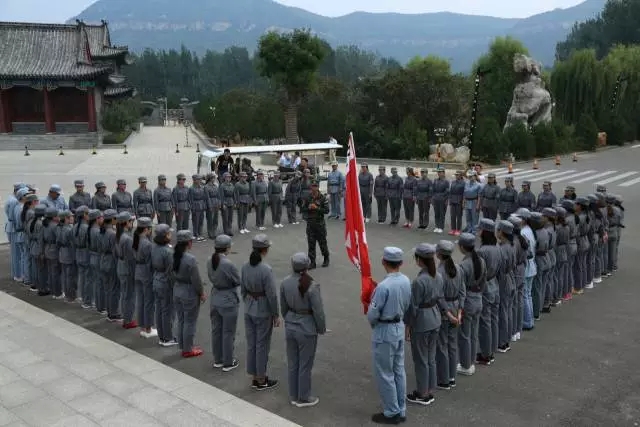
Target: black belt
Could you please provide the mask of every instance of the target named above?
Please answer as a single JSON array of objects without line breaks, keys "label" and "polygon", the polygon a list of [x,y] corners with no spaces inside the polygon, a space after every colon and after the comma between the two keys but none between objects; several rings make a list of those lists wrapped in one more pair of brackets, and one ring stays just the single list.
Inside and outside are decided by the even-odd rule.
[{"label": "black belt", "polygon": [[548,251],[536,251],[536,256],[544,256],[546,255]]},{"label": "black belt", "polygon": [[488,277],[487,276],[486,281],[494,280],[493,279],[497,276],[493,275],[495,276]]},{"label": "black belt", "polygon": [[398,323],[402,320],[401,319],[399,316],[392,319],[379,319],[378,322],[380,323],[389,324],[393,324]]},{"label": "black belt", "polygon": [[445,297],[445,301],[450,302],[458,301],[459,299],[459,297],[455,296],[457,297]]},{"label": "black belt", "polygon": [[120,260],[123,261],[126,259],[123,257],[116,257]]},{"label": "black belt", "polygon": [[465,200],[477,200],[477,197],[473,198],[465,198]]},{"label": "black belt", "polygon": [[483,292],[483,290],[482,288],[478,286],[473,286],[475,287],[469,287],[467,290],[470,292],[479,293]]},{"label": "black belt", "polygon": [[232,290],[236,288],[237,288],[237,286],[229,287],[216,287],[214,286],[213,288],[218,291],[221,291]]},{"label": "black belt", "polygon": [[265,297],[266,295],[266,293],[264,292],[251,292],[247,291],[246,293],[252,297],[252,298],[256,299],[261,297]]},{"label": "black belt", "polygon": [[435,302],[431,302],[427,303],[421,303],[418,307],[421,309],[427,309],[435,307],[437,303]]},{"label": "black belt", "polygon": [[296,314],[301,315],[311,315],[313,314],[313,310],[307,309],[309,310],[296,310],[290,309],[290,311]]},{"label": "black belt", "polygon": [[279,195],[282,193],[280,192],[272,192],[271,195]]},{"label": "black belt", "polygon": [[140,262],[136,261],[136,265],[145,265],[148,263],[146,262]]}]

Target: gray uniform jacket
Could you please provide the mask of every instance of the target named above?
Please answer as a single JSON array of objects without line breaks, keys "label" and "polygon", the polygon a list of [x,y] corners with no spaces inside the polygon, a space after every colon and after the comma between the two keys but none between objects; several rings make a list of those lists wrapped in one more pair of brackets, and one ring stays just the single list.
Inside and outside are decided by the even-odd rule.
[{"label": "gray uniform jacket", "polygon": [[460,308],[464,307],[464,303],[466,295],[465,277],[464,273],[459,265],[456,265],[456,275],[453,279],[447,275],[444,264],[440,264],[437,269],[438,272],[443,279],[443,297],[446,308],[446,310],[442,311],[442,315],[446,317],[446,311],[450,311],[454,316]]},{"label": "gray uniform jacket", "polygon": [[514,236],[514,240],[515,258],[516,266],[514,270],[514,277],[516,286],[522,285],[524,280],[528,254],[528,250],[526,250],[521,243],[519,238]]},{"label": "gray uniform jacket", "polygon": [[211,309],[218,308],[231,308],[239,306],[239,289],[241,285],[241,279],[239,271],[233,263],[224,255],[220,255],[220,261],[216,270],[214,270],[211,261],[208,261],[207,266],[208,278],[212,285],[210,304]]},{"label": "gray uniform jacket", "polygon": [[276,197],[276,196],[280,199],[282,199],[283,195],[283,186],[282,181],[278,180],[273,180],[269,182],[268,187],[268,193],[270,198]]},{"label": "gray uniform jacket", "polygon": [[290,201],[298,200],[300,196],[301,188],[301,179],[297,178],[293,178],[288,184],[285,191],[285,200]]},{"label": "gray uniform jacket", "polygon": [[176,186],[172,191],[172,205],[176,211],[189,211],[191,208],[189,202],[189,187],[182,187]]},{"label": "gray uniform jacket", "polygon": [[444,179],[439,178],[433,181],[433,194],[432,201],[447,201],[449,197],[450,185],[451,185],[449,181],[443,178]]},{"label": "gray uniform jacket", "polygon": [[203,186],[194,186],[189,187],[189,201],[191,208],[191,210],[200,212],[201,211],[205,211],[207,207],[207,194]]},{"label": "gray uniform jacket", "polygon": [[547,229],[539,229],[535,230],[536,242],[536,255],[535,260],[538,273],[543,272],[549,270],[551,266],[548,254],[548,252],[550,249],[550,244],[551,240]]},{"label": "gray uniform jacket", "polygon": [[478,280],[475,279],[473,267],[473,261],[471,255],[466,254],[460,264],[461,269],[463,273],[463,278],[466,291],[463,301],[460,302],[465,311],[479,313],[482,309],[482,293],[486,285],[486,265],[482,257],[480,260],[482,272]]},{"label": "gray uniform jacket", "polygon": [[404,182],[402,178],[397,175],[388,177],[386,189],[386,197],[390,199],[394,198],[398,199],[402,197],[403,191]]},{"label": "gray uniform jacket", "polygon": [[85,266],[89,264],[88,241],[87,243],[88,229],[88,224],[84,222],[80,224],[75,226],[73,234],[74,239],[75,255],[76,263],[79,265],[83,265]]},{"label": "gray uniform jacket", "polygon": [[112,198],[107,195],[107,194],[96,192],[91,200],[91,209],[97,209],[104,212],[104,211],[112,208]]},{"label": "gray uniform jacket", "polygon": [[241,294],[245,304],[245,314],[255,317],[275,317],[279,316],[279,311],[277,293],[275,285],[275,279],[271,267],[263,262],[255,266],[251,266],[248,262],[241,268]]},{"label": "gray uniform jacket", "polygon": [[125,211],[135,214],[133,207],[133,198],[130,192],[124,191],[116,191],[111,195],[112,203],[112,207],[119,213]]},{"label": "gray uniform jacket", "polygon": [[165,291],[173,288],[173,249],[168,245],[159,245],[153,242],[151,252],[151,266],[153,274],[153,287],[154,291],[159,292]]},{"label": "gray uniform jacket", "polygon": [[567,251],[569,256],[574,256],[577,252],[577,239],[578,231],[576,223],[576,217],[572,214],[566,217],[565,221],[569,230]]},{"label": "gray uniform jacket", "polygon": [[83,192],[76,192],[70,196],[69,201],[69,208],[73,213],[79,207],[84,205],[85,206],[90,207],[92,198],[90,194],[86,192],[82,191]]},{"label": "gray uniform jacket", "polygon": [[269,203],[269,182],[262,180],[255,180],[251,186],[252,199],[257,203]]},{"label": "gray uniform jacket", "polygon": [[542,191],[538,196],[536,206],[537,210],[540,211],[545,208],[551,208],[557,204],[557,198],[554,193],[550,191],[546,192]]},{"label": "gray uniform jacket", "polygon": [[579,224],[578,225],[578,231],[577,246],[578,252],[585,252],[589,250],[590,246],[590,242],[588,236],[590,226],[587,222],[587,215],[584,211],[578,215]]},{"label": "gray uniform jacket", "polygon": [[209,210],[218,210],[221,206],[220,191],[218,186],[214,181],[207,183],[204,187],[206,196],[207,208]]},{"label": "gray uniform jacket", "polygon": [[404,319],[405,324],[411,328],[412,332],[425,332],[434,330],[439,328],[441,324],[441,310],[446,311],[446,305],[444,301],[444,283],[441,275],[437,272],[436,277],[431,277],[424,268],[413,281],[411,284],[411,301],[409,308],[405,314]]},{"label": "gray uniform jacket", "polygon": [[117,258],[117,272],[118,276],[132,276],[135,272],[135,253],[133,250],[133,238],[129,232],[123,232],[119,240],[116,245],[115,254]]},{"label": "gray uniform jacket", "polygon": [[115,272],[117,268],[117,264],[116,259],[114,255],[116,244],[116,232],[111,226],[105,230],[105,233],[101,235],[100,249],[101,251],[100,270],[106,273],[111,272]]},{"label": "gray uniform jacket", "polygon": [[511,214],[517,210],[518,191],[513,188],[509,188],[505,187],[499,191],[498,198],[498,210],[500,213],[504,213]]},{"label": "gray uniform jacket", "polygon": [[517,197],[517,208],[526,208],[530,210],[536,210],[536,200],[534,194],[530,191],[521,191]]},{"label": "gray uniform jacket", "polygon": [[337,171],[332,171],[328,173],[327,180],[327,190],[329,194],[335,194],[343,192],[345,189],[346,184],[344,175],[340,171],[336,170]]},{"label": "gray uniform jacket", "polygon": [[37,222],[34,225],[33,232],[29,232],[30,250],[30,255],[33,257],[37,257],[43,254],[43,249],[41,237],[42,235],[42,228],[43,228],[41,219],[33,219]]},{"label": "gray uniform jacket", "polygon": [[558,263],[564,263],[568,261],[568,246],[570,234],[569,225],[557,225],[556,230],[556,254]]},{"label": "gray uniform jacket", "polygon": [[235,185],[235,200],[240,204],[251,204],[254,202],[251,193],[251,187],[249,182],[244,182],[238,181]]},{"label": "gray uniform jacket", "polygon": [[204,296],[204,288],[198,268],[196,259],[192,254],[187,252],[183,256],[178,270],[174,274],[175,282],[174,291],[176,288],[180,288],[198,297]]},{"label": "gray uniform jacket", "polygon": [[497,279],[499,287],[501,291],[512,291],[516,289],[514,278],[516,263],[516,258],[515,247],[511,243],[507,242],[499,245],[498,247],[500,251],[501,259],[500,268],[497,273]]},{"label": "gray uniform jacket", "polygon": [[68,224],[58,227],[57,234],[57,244],[59,248],[59,262],[62,264],[73,264],[75,261],[75,252],[73,244],[73,232],[74,230],[72,224]]},{"label": "gray uniform jacket", "polygon": [[608,216],[609,232],[609,239],[616,240],[620,239],[620,229],[622,225],[622,219],[621,210],[617,207],[613,206],[612,209],[612,215]]},{"label": "gray uniform jacket", "polygon": [[219,187],[220,199],[223,205],[228,207],[233,206],[237,203],[235,188],[234,184],[230,182],[223,182]]},{"label": "gray uniform jacket", "polygon": [[417,179],[412,176],[408,176],[405,180],[403,184],[403,188],[402,197],[405,199],[412,199],[416,198],[417,192],[416,186],[417,184]]},{"label": "gray uniform jacket", "polygon": [[46,259],[51,260],[58,260],[57,234],[58,224],[51,221],[48,225],[43,231],[44,255]]},{"label": "gray uniform jacket", "polygon": [[280,304],[285,324],[285,329],[289,331],[300,333],[310,336],[326,333],[326,322],[323,303],[320,290],[320,286],[316,283],[313,283],[302,297],[298,288],[301,274],[295,273],[283,279],[280,289]]},{"label": "gray uniform jacket", "polygon": [[499,287],[496,278],[496,276],[501,267],[502,257],[499,247],[495,245],[483,245],[475,252],[484,260],[486,267],[486,285],[483,290],[483,295],[487,298],[489,302],[493,302],[495,296],[499,291]]},{"label": "gray uniform jacket", "polygon": [[548,255],[550,268],[553,268],[556,264],[557,257],[556,254],[557,237],[556,232],[554,226],[549,224],[545,227],[549,235],[549,246]]},{"label": "gray uniform jacket", "polygon": [[367,318],[373,330],[372,337],[372,343],[396,343],[400,340],[404,340],[405,336],[405,322],[407,313],[410,309],[412,297],[412,286],[408,277],[400,272],[388,273],[385,277],[375,288],[367,314]]},{"label": "gray uniform jacket", "polygon": [[133,196],[133,206],[135,215],[141,217],[152,217],[155,212],[153,198],[153,192],[149,189],[143,189],[139,188],[134,191]]},{"label": "gray uniform jacket", "polygon": [[386,197],[387,193],[388,179],[388,175],[384,174],[383,175],[379,175],[375,177],[374,184],[374,189],[373,189],[375,197]]},{"label": "gray uniform jacket", "polygon": [[497,184],[485,184],[480,191],[479,195],[481,198],[482,208],[496,209],[497,211],[498,205],[498,199],[501,189]]},{"label": "gray uniform jacket", "polygon": [[153,274],[151,266],[151,259],[152,241],[147,237],[140,237],[139,245],[135,257],[136,266],[135,267],[135,280],[145,283],[152,283],[153,278]]},{"label": "gray uniform jacket", "polygon": [[358,180],[360,191],[361,197],[371,198],[373,194],[374,184],[374,179],[373,175],[369,172],[362,173],[361,171],[358,176]]},{"label": "gray uniform jacket", "polygon": [[449,193],[449,204],[462,204],[466,184],[464,180],[459,180],[457,179],[452,181],[450,186]]},{"label": "gray uniform jacket", "polygon": [[416,181],[416,200],[430,200],[432,196],[433,192],[433,182],[428,178],[422,178]]},{"label": "gray uniform jacket", "polygon": [[157,187],[153,192],[153,207],[156,212],[171,212],[174,208],[172,197],[172,190],[166,186],[164,187]]},{"label": "gray uniform jacket", "polygon": [[88,240],[89,260],[89,264],[93,267],[99,267],[100,261],[100,249],[101,241],[100,228],[95,223],[88,231]]}]

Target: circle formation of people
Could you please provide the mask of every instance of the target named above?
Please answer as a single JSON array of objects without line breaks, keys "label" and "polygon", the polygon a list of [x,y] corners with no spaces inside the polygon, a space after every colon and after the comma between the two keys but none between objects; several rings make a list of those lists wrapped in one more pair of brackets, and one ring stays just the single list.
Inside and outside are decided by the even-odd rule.
[{"label": "circle formation of people", "polygon": [[[272,330],[284,319],[288,368],[288,393],[291,404],[302,408],[316,405],[320,400],[311,393],[311,375],[319,336],[327,331],[320,289],[307,272],[316,267],[316,244],[320,245],[325,267],[329,265],[325,217],[340,218],[346,180],[335,163],[327,181],[328,199],[306,173],[296,173],[284,192],[278,172],[270,180],[259,170],[254,182],[241,173],[235,183],[227,171],[219,184],[214,174],[193,176],[193,186],[187,187],[185,174],[178,174],[175,188],[167,188],[165,175],[159,175],[157,189],[148,190],[146,177],[139,177],[139,188],[129,194],[124,180],[117,180],[117,189],[110,197],[103,182],[96,183],[93,197],[85,191],[82,179],[74,182],[76,190],[66,203],[59,185],[52,185],[46,198],[40,199],[32,186],[17,182],[5,208],[11,251],[11,275],[39,295],[81,304],[83,309],[94,310],[126,329],[139,328],[141,337],[156,338],[163,347],[177,346],[185,359],[202,355],[204,351],[193,343],[200,306],[208,298],[196,259],[190,252],[193,242],[205,240],[205,234],[214,241],[214,252],[207,262],[207,275],[211,285],[210,312],[212,328],[213,367],[229,373],[240,365],[233,352],[240,305],[243,301],[247,351],[246,369],[255,390],[273,389],[279,382],[267,375]],[[451,235],[460,236],[457,242],[442,240],[436,244],[418,244],[412,256],[420,271],[413,282],[400,271],[406,256],[400,248],[385,247],[381,259],[387,275],[376,286],[367,315],[372,328],[374,372],[384,410],[372,416],[374,423],[397,424],[406,421],[406,402],[427,406],[433,402],[435,390],[455,388],[457,375],[472,376],[478,365],[492,365],[496,353],[505,353],[546,313],[615,273],[624,214],[621,198],[598,186],[596,193],[580,198],[570,186],[558,202],[547,181],[536,199],[527,181],[517,193],[509,176],[501,189],[492,173],[485,179],[475,171],[457,173],[450,183],[441,168],[434,180],[409,168],[404,180],[393,167],[388,177],[383,166],[375,179],[364,164],[358,178],[365,219],[371,219],[372,197],[376,197],[379,223],[386,223],[387,205],[391,209],[391,225],[399,224],[400,206],[404,206],[407,229],[413,227],[415,204],[419,207],[419,230],[428,228],[430,205],[434,207],[436,233],[443,233],[447,206],[451,215]],[[272,268],[265,261],[272,243],[266,234],[253,235],[249,261],[239,268],[227,257],[231,249],[233,212],[237,210],[238,232],[248,234],[247,215],[255,207],[257,231],[265,230],[265,213],[270,206],[273,228],[281,228],[282,203],[287,207],[289,223],[298,224],[298,210],[307,224],[308,252],[291,256],[291,274],[282,281],[278,292]],[[405,341],[409,342],[415,370],[416,389],[407,393],[404,360]],[[456,248],[464,255],[460,264],[452,259]],[[175,248],[171,246],[174,219],[177,228]],[[466,227],[462,229],[462,210],[466,211]],[[222,234],[218,230],[218,215],[222,216]]]}]

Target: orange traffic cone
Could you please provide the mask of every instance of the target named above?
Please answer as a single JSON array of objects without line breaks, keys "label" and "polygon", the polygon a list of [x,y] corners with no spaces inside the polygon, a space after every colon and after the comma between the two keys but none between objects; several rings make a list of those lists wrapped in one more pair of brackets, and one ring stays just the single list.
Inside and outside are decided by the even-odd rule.
[{"label": "orange traffic cone", "polygon": [[560,156],[556,156],[555,159],[555,164],[556,166],[560,166],[561,164]]},{"label": "orange traffic cone", "polygon": [[577,162],[578,160],[577,155],[578,154],[574,152],[572,160],[573,162]]},{"label": "orange traffic cone", "polygon": [[536,159],[534,159],[533,165],[532,169],[536,170],[539,169],[538,160]]},{"label": "orange traffic cone", "polygon": [[513,173],[513,166],[512,162],[509,162],[508,165],[508,173],[511,174]]}]

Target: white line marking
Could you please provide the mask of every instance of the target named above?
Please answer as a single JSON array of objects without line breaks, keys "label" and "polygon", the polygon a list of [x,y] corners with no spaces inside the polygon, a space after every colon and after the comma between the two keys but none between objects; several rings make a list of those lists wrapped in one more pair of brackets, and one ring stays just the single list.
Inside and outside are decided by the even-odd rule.
[{"label": "white line marking", "polygon": [[554,178],[554,181],[562,181],[570,179],[572,179],[585,175],[592,174],[596,172],[595,170],[588,170],[590,171],[585,171],[571,175],[567,176],[559,177]]},{"label": "white line marking", "polygon": [[506,172],[509,170],[506,168],[498,168],[494,169],[491,169],[483,171],[483,174],[495,173],[496,174],[504,172]]},{"label": "white line marking", "polygon": [[509,176],[513,176],[518,174],[518,172],[523,173],[520,171],[524,171],[521,169],[513,169],[512,173],[505,172],[496,174],[496,178],[499,178]]},{"label": "white line marking", "polygon": [[573,184],[578,184],[586,182],[591,180],[600,178],[606,176],[616,173],[618,172],[616,171],[609,171],[601,173],[589,177],[574,181],[570,182]]},{"label": "white line marking", "polygon": [[554,173],[557,171],[533,171],[529,170],[529,171],[520,172],[520,173],[512,175],[513,176],[518,178],[519,179],[528,179],[529,177],[545,175],[552,173]]},{"label": "white line marking", "polygon": [[634,149],[636,148],[640,148],[640,144],[637,144],[630,147],[630,148]]},{"label": "white line marking", "polygon": [[629,181],[619,184],[620,187],[629,187],[638,183],[640,183],[640,178],[636,178]]},{"label": "white line marking", "polygon": [[533,174],[539,173],[543,173],[542,171],[538,171],[524,170],[520,169],[516,174],[516,170],[515,169],[513,174],[503,174],[497,175],[497,178],[504,178],[508,176],[514,177],[518,177]]},{"label": "white line marking", "polygon": [[596,185],[605,185],[628,177],[636,174],[639,172],[627,172],[607,179],[602,181],[596,182]]},{"label": "white line marking", "polygon": [[537,182],[543,180],[552,180],[556,177],[571,174],[576,172],[576,170],[570,170],[566,171],[558,172],[545,176],[539,177],[535,177],[537,178],[529,180],[532,182]]}]

